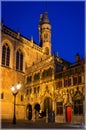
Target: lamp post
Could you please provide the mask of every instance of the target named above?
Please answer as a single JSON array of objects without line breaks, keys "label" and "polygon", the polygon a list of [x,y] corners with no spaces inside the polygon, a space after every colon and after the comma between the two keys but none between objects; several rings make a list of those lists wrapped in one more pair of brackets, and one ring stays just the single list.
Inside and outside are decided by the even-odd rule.
[{"label": "lamp post", "polygon": [[15,106],[16,104],[16,96],[18,93],[21,86],[22,85],[18,83],[16,86],[12,85],[11,90],[14,97],[14,111],[13,120],[13,124],[16,124],[16,112],[15,114],[16,110]]}]

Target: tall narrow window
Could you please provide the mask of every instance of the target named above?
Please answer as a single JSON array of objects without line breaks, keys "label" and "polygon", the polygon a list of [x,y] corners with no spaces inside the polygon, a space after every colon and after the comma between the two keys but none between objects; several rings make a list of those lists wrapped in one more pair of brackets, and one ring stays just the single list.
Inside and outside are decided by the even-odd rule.
[{"label": "tall narrow window", "polygon": [[81,84],[82,82],[82,78],[79,74],[78,79],[78,84]]},{"label": "tall narrow window", "polygon": [[6,44],[2,46],[2,65],[7,66],[9,66],[10,62],[10,49],[7,43]]},{"label": "tall narrow window", "polygon": [[23,68],[23,54],[21,52],[20,57],[20,69],[22,72]]},{"label": "tall narrow window", "polygon": [[37,91],[39,94],[40,88],[40,86],[37,87]]},{"label": "tall narrow window", "polygon": [[68,85],[68,80],[66,79],[64,79],[64,87],[67,87]]},{"label": "tall narrow window", "polygon": [[83,101],[81,100],[74,100],[74,114],[79,114],[77,115],[83,114]]},{"label": "tall narrow window", "polygon": [[36,86],[34,89],[34,94],[36,94]]},{"label": "tall narrow window", "polygon": [[26,95],[28,95],[29,91],[28,88],[26,91]]},{"label": "tall narrow window", "polygon": [[0,95],[0,99],[4,99],[4,93],[1,93]]},{"label": "tall narrow window", "polygon": [[18,71],[19,67],[19,52],[17,50],[16,57],[16,68]]},{"label": "tall narrow window", "polygon": [[30,88],[30,95],[32,92],[32,88]]},{"label": "tall narrow window", "polygon": [[21,51],[22,50],[18,50],[16,53],[16,69],[20,71],[24,70],[23,69],[23,55]]},{"label": "tall narrow window", "polygon": [[56,114],[60,114],[59,115],[63,114],[63,102],[57,102],[56,106],[57,110],[56,109]]},{"label": "tall narrow window", "polygon": [[68,81],[68,86],[71,86],[71,78],[69,78]]},{"label": "tall narrow window", "polygon": [[24,98],[22,94],[21,96],[21,100],[22,102]]},{"label": "tall narrow window", "polygon": [[58,88],[61,88],[62,86],[62,81],[58,81]]},{"label": "tall narrow window", "polygon": [[73,77],[73,85],[77,85],[77,77]]}]

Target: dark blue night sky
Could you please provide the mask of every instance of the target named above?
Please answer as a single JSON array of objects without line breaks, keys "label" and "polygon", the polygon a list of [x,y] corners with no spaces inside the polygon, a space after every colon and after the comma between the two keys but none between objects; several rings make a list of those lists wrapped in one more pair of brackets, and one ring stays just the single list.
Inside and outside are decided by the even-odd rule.
[{"label": "dark blue night sky", "polygon": [[85,49],[85,6],[84,2],[69,2],[62,2],[56,1],[52,2],[34,2],[36,1],[31,2],[27,1],[29,2],[20,1],[22,2],[7,2],[7,1],[1,3],[1,16],[2,16],[4,20],[4,24],[15,31],[18,31],[18,28],[20,28],[21,35],[25,36],[26,37],[29,39],[30,39],[32,35],[34,40],[38,45],[39,43],[39,38],[38,27],[39,23],[40,13],[45,13],[43,12],[48,11],[48,14],[50,22],[52,26],[52,53],[54,53],[58,52],[59,57],[60,57],[71,62],[75,62],[75,57],[76,53],[79,53],[82,59],[84,57]]}]

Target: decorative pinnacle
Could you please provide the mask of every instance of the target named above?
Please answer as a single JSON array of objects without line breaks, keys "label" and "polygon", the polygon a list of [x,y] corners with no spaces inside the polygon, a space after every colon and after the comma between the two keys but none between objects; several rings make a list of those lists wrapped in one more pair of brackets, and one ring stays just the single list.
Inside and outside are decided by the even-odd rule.
[{"label": "decorative pinnacle", "polygon": [[45,14],[40,14],[40,24],[49,23],[48,14],[48,12],[43,13]]}]

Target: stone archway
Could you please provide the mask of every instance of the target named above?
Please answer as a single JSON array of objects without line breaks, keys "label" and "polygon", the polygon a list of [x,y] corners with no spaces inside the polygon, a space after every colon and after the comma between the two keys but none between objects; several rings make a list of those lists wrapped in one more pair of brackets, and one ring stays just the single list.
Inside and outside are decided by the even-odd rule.
[{"label": "stone archway", "polygon": [[26,116],[28,120],[31,120],[32,118],[32,105],[28,104],[30,105],[27,105],[26,110]]},{"label": "stone archway", "polygon": [[35,119],[38,119],[39,117],[40,105],[41,104],[36,103],[34,107],[35,111]]},{"label": "stone archway", "polygon": [[34,109],[39,112],[40,110],[40,104],[36,103],[38,104],[35,104]]}]

